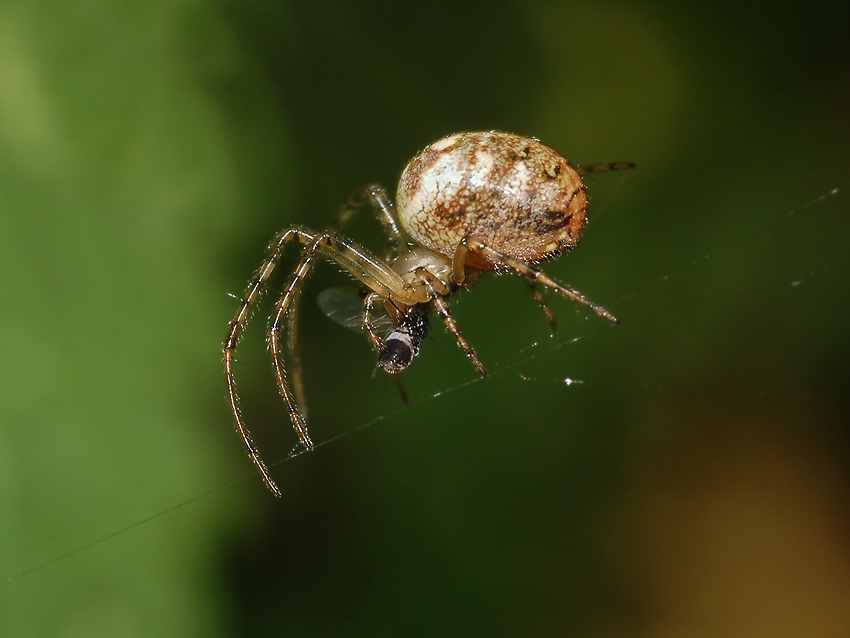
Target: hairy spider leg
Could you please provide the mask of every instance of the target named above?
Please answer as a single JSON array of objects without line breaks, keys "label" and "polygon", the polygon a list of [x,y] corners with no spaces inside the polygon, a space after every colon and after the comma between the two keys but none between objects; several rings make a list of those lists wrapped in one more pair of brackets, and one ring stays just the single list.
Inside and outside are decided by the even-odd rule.
[{"label": "hairy spider leg", "polygon": [[290,328],[287,332],[287,349],[290,365],[290,376],[292,388],[297,403],[301,408],[301,414],[306,421],[308,413],[304,388],[303,373],[303,368],[298,347],[297,331],[293,328],[298,325],[298,320],[301,296],[299,290],[293,296],[287,316],[287,323]]},{"label": "hairy spider leg", "polygon": [[501,264],[510,268],[520,275],[543,285],[572,300],[589,308],[601,316],[614,323],[619,323],[618,319],[610,312],[586,298],[581,293],[558,282],[542,271],[525,262],[509,256],[488,246],[480,240],[467,235],[459,244],[453,260],[453,277],[456,283],[461,283],[466,276],[464,264],[469,253],[483,253],[493,264]]},{"label": "hairy spider leg", "polygon": [[[425,268],[420,267],[416,271],[417,276],[420,277],[431,293],[431,302],[447,328],[455,338],[459,346],[470,360],[482,377],[487,377],[487,372],[474,350],[463,335],[450,311],[443,295],[447,292],[443,283]],[[444,290],[440,293],[437,286]]]},{"label": "hairy spider leg", "polygon": [[614,171],[636,169],[636,164],[629,162],[616,162],[614,163],[605,163],[595,164],[583,167],[576,168],[577,173],[581,176],[592,173],[609,172]]},{"label": "hairy spider leg", "polygon": [[277,302],[274,315],[269,327],[268,342],[272,357],[272,362],[279,391],[287,406],[292,424],[298,435],[301,443],[308,451],[314,448],[307,429],[306,418],[299,406],[299,399],[289,388],[287,374],[283,364],[279,343],[282,321],[285,316],[289,317],[288,345],[295,346],[296,339],[292,336],[297,329],[292,319],[291,311],[296,313],[295,307],[300,291],[300,285],[306,277],[319,253],[322,244],[326,243],[330,237],[324,233],[313,237],[309,247],[304,251],[293,276],[289,281],[283,294]]},{"label": "hairy spider leg", "polygon": [[309,233],[298,228],[289,228],[279,233],[268,247],[266,256],[253,280],[251,281],[234,318],[231,322],[223,348],[225,367],[225,374],[228,397],[236,428],[245,443],[248,453],[267,485],[276,496],[281,496],[281,492],[273,480],[255,445],[241,413],[233,368],[235,353],[239,338],[247,323],[249,316],[265,285],[279,262],[286,244],[294,238],[309,237]]},{"label": "hairy spider leg", "polygon": [[369,184],[358,189],[353,193],[346,204],[341,207],[336,219],[331,226],[331,230],[339,230],[354,214],[368,203],[376,214],[388,237],[387,262],[398,256],[402,241],[402,232],[393,213],[393,204],[383,186],[376,184]]}]

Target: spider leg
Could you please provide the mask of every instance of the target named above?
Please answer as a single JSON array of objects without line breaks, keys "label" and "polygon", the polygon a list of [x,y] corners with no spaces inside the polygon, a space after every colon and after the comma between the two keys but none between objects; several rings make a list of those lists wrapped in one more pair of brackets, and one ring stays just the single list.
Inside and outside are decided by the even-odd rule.
[{"label": "spider leg", "polygon": [[537,287],[536,282],[532,279],[526,278],[526,281],[531,291],[533,297],[544,314],[551,327],[554,332],[557,328],[557,322],[555,317],[546,303],[545,299]]},{"label": "spider leg", "polygon": [[334,230],[338,230],[359,210],[368,202],[376,213],[378,218],[385,230],[388,238],[387,260],[390,261],[398,255],[402,240],[402,233],[393,213],[393,205],[384,187],[376,184],[370,184],[360,188],[353,193],[348,201],[340,210],[335,221],[330,227]]},{"label": "spider leg", "polygon": [[460,243],[456,251],[453,262],[453,273],[456,283],[461,283],[465,275],[465,261],[468,253],[483,253],[492,263],[507,266],[520,275],[543,285],[572,300],[589,308],[604,318],[615,323],[619,323],[618,319],[609,311],[586,298],[581,293],[558,282],[545,273],[526,262],[516,259],[489,247],[477,238],[466,236]]},{"label": "spider leg", "polygon": [[315,236],[310,244],[305,250],[292,277],[286,287],[284,292],[277,302],[269,328],[268,342],[272,357],[272,362],[279,391],[289,411],[290,419],[302,445],[308,450],[312,450],[314,446],[309,436],[305,417],[299,406],[299,397],[290,389],[286,370],[281,353],[280,342],[281,327],[285,317],[289,318],[288,343],[294,344],[296,328],[292,320],[299,294],[301,285],[307,276],[322,248],[330,242],[330,236],[327,232]]},{"label": "spider leg", "polygon": [[246,326],[248,318],[265,285],[279,262],[286,244],[291,240],[308,241],[313,236],[301,228],[293,227],[279,233],[268,247],[266,256],[245,294],[241,304],[229,326],[228,333],[224,343],[223,350],[225,369],[225,376],[229,402],[234,419],[236,429],[242,438],[250,457],[259,471],[267,485],[276,496],[281,496],[280,490],[271,477],[267,468],[261,457],[241,414],[233,369],[237,344],[242,332]]},{"label": "spider leg", "polygon": [[487,372],[485,368],[469,343],[463,335],[448,308],[446,301],[435,286],[442,287],[442,283],[432,274],[424,268],[421,267],[416,270],[416,275],[421,279],[431,292],[431,302],[446,326],[455,338],[460,347],[473,364],[482,377],[487,377]]},{"label": "spider leg", "polygon": [[293,298],[287,315],[289,330],[287,330],[287,351],[289,355],[290,365],[290,377],[292,381],[292,388],[295,396],[296,402],[300,407],[301,413],[306,421],[308,413],[304,392],[303,373],[303,368],[298,348],[297,330],[295,328],[298,324],[298,317],[300,306],[301,294],[295,294]]},{"label": "spider leg", "polygon": [[406,305],[428,301],[423,295],[413,291],[389,265],[366,249],[352,241],[342,237],[333,231],[328,231],[324,234],[327,240],[319,245],[319,251],[334,262],[341,268],[359,280],[374,292],[378,293],[387,300],[396,300]]},{"label": "spider leg", "polygon": [[380,295],[374,292],[368,294],[364,299],[363,303],[362,326],[375,350],[379,352],[383,349],[383,343],[375,330],[372,318],[372,313],[375,302],[382,299]]},{"label": "spider leg", "polygon": [[616,163],[607,163],[597,164],[576,168],[577,173],[581,176],[591,173],[607,172],[614,171],[635,169],[636,165],[631,162],[620,162]]}]

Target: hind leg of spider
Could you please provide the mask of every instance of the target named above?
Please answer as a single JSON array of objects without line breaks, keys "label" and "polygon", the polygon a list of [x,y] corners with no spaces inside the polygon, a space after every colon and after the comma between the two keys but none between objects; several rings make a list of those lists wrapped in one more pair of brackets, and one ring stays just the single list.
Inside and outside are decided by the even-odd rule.
[{"label": "hind leg of spider", "polygon": [[279,262],[285,247],[289,242],[295,240],[303,242],[311,240],[313,236],[302,229],[295,227],[280,232],[268,247],[266,256],[244,295],[240,306],[230,324],[223,348],[225,375],[228,397],[236,428],[246,446],[249,456],[259,471],[266,484],[276,496],[281,496],[280,490],[271,477],[267,468],[262,459],[242,416],[236,386],[234,371],[235,351],[240,337],[247,323],[248,318],[262,291]]},{"label": "hind leg of spider", "polygon": [[586,306],[602,317],[614,323],[620,322],[612,313],[588,299],[579,292],[555,280],[545,273],[526,262],[513,258],[490,247],[477,238],[466,236],[460,243],[454,257],[453,264],[453,277],[456,283],[461,283],[465,277],[465,262],[469,253],[481,253],[491,262],[495,264],[501,264],[510,268],[520,275],[547,287],[579,304]]}]

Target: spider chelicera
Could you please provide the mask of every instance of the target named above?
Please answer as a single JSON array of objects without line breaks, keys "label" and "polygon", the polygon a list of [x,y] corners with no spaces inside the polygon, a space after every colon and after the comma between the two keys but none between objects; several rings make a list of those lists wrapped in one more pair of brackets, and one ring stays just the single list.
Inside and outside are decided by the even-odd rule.
[{"label": "spider chelicera", "polygon": [[[230,405],[238,431],[254,464],[275,496],[281,495],[248,431],[240,411],[233,369],[235,349],[250,313],[287,246],[292,241],[304,245],[302,256],[271,316],[268,342],[277,383],[302,446],[310,451],[313,447],[304,418],[300,367],[295,354],[297,303],[301,287],[319,254],[326,257],[360,281],[368,291],[363,301],[362,327],[378,354],[378,367],[395,374],[412,364],[428,331],[427,313],[433,307],[480,375],[486,376],[486,370],[455,322],[445,298],[472,285],[481,274],[490,271],[512,271],[529,281],[534,297],[554,329],[555,321],[535,284],[539,284],[589,308],[612,323],[619,321],[608,311],[537,269],[535,265],[576,246],[586,217],[587,200],[583,174],[635,167],[631,163],[603,164],[576,169],[565,158],[535,139],[499,132],[457,133],[434,143],[413,158],[403,170],[396,197],[396,211],[384,188],[372,184],[356,192],[331,229],[317,233],[295,225],[276,234],[230,325],[224,345],[224,365]],[[343,223],[367,203],[373,207],[390,238],[389,254],[384,260],[337,232]],[[374,319],[375,308],[381,305],[393,323],[388,335],[379,334]],[[288,322],[287,346],[292,356],[292,369],[288,375],[280,347],[284,322]]]}]

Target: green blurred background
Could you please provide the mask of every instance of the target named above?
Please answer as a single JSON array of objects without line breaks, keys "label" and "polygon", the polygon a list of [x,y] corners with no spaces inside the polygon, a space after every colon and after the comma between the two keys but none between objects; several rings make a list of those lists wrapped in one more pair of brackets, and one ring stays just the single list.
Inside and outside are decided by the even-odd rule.
[{"label": "green blurred background", "polygon": [[[392,3],[388,2],[61,2],[3,0],[0,6],[0,296],[4,359],[0,374],[0,630],[4,636],[737,636],[850,636],[850,518],[848,510],[848,347],[850,60],[841,3],[803,9],[792,3],[715,3],[696,8],[673,2]],[[507,277],[485,279],[452,306],[463,329],[493,374],[483,382],[440,327],[404,379],[415,405],[405,411],[388,376],[373,374],[374,356],[365,338],[328,321],[312,302],[321,289],[346,281],[331,265],[318,268],[306,291],[300,333],[313,437],[327,446],[272,468],[285,496],[275,501],[255,475],[232,426],[224,395],[220,347],[240,294],[274,231],[295,222],[322,229],[356,186],[377,180],[393,188],[402,166],[418,149],[450,132],[495,128],[538,137],[578,163],[632,160],[638,171],[590,179],[591,219],[579,249],[546,269],[621,316],[618,328],[552,297],[561,328],[553,338],[521,281]],[[265,308],[257,314],[240,351],[238,371],[246,417],[269,463],[283,459],[297,442],[273,384],[263,342]],[[377,250],[383,246],[379,226],[364,216],[351,233]]]}]

